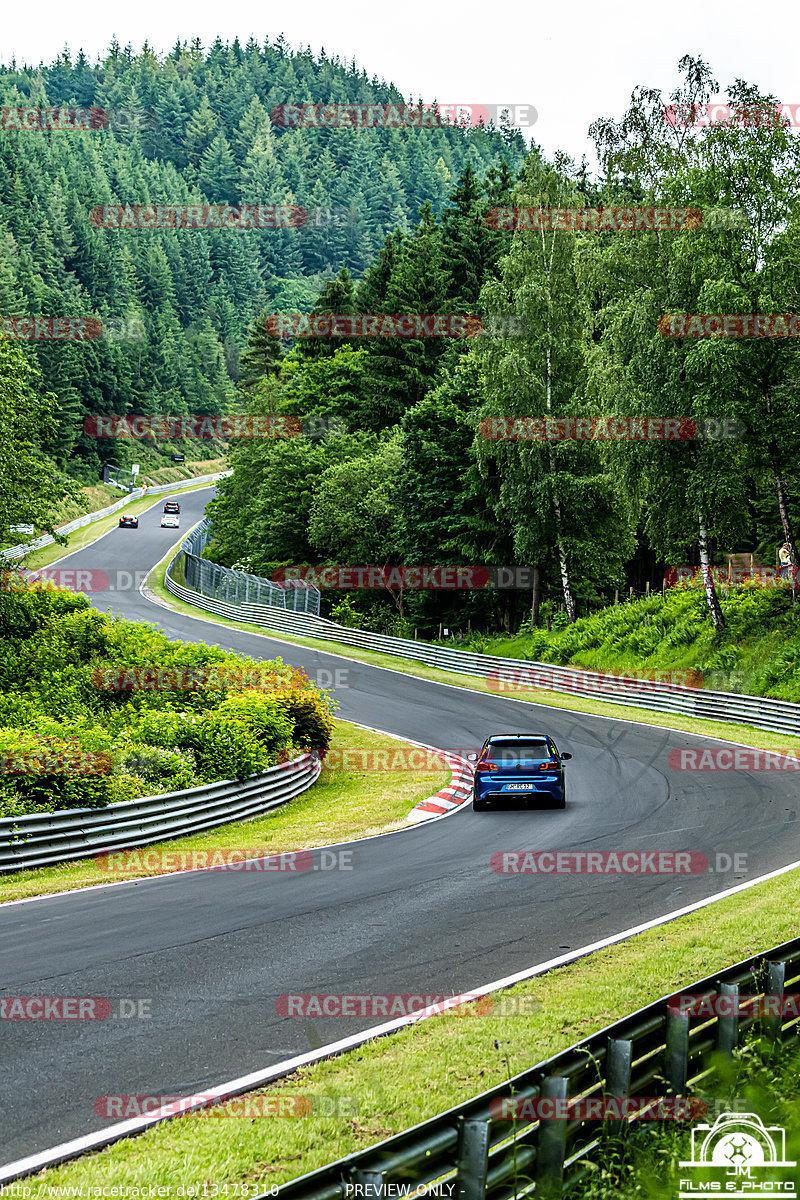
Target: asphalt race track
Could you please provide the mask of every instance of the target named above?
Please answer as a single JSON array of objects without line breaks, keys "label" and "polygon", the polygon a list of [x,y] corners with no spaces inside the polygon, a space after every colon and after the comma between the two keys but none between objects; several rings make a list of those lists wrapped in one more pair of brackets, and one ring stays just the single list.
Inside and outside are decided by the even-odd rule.
[{"label": "asphalt race track", "polygon": [[[150,1019],[3,1020],[0,1095],[3,1117],[3,1164],[111,1124],[94,1113],[95,1099],[108,1094],[171,1095],[195,1092],[381,1022],[379,1017],[307,1018],[278,1016],[275,999],[285,993],[449,994],[466,990],[620,931],[800,858],[794,772],[677,771],[667,764],[670,749],[703,744],[692,735],[538,706],[443,686],[175,614],[143,598],[138,581],[176,540],[175,531],[159,527],[163,496],[133,530],[117,529],[65,560],[62,566],[106,571],[116,587],[91,594],[93,604],[158,626],[173,638],[218,644],[260,658],[280,656],[310,673],[347,669],[346,687],[337,688],[339,716],[440,747],[478,747],[489,733],[546,729],[574,758],[567,766],[567,810],[458,814],[352,846],[352,870],[318,870],[301,873],[194,872],[102,888],[0,908],[0,996],[150,999]],[[684,875],[500,875],[489,867],[496,850],[702,851],[714,867],[717,854],[747,854],[746,871]],[[211,488],[182,496],[181,535],[200,518]]]}]

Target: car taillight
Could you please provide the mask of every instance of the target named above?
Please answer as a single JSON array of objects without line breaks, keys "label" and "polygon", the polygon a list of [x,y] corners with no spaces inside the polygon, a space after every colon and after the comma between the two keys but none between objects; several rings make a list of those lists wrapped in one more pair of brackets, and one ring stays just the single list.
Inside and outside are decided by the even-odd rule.
[{"label": "car taillight", "polygon": [[483,770],[493,771],[498,769],[498,764],[493,762],[482,760],[476,764],[476,771]]},{"label": "car taillight", "polygon": [[539,764],[539,771],[557,771],[559,768],[559,763],[555,761],[547,761]]}]

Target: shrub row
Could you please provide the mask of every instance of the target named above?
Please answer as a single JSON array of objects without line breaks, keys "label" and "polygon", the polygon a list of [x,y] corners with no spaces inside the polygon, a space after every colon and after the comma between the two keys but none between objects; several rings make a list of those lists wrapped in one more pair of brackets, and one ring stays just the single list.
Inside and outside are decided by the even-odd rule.
[{"label": "shrub row", "polygon": [[281,661],[259,662],[206,646],[172,642],[157,630],[92,611],[85,597],[48,587],[0,592],[0,817],[78,807],[101,807],[120,800],[178,790],[225,778],[243,779],[307,749],[327,750],[332,736],[334,703],[328,693],[312,686],[306,675]]}]

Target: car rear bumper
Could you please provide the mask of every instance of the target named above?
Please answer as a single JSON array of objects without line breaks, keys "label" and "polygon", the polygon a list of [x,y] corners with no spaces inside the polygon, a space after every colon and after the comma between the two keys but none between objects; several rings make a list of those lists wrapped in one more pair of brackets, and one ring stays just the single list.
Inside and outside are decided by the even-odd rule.
[{"label": "car rear bumper", "polygon": [[538,782],[523,790],[506,791],[494,784],[482,785],[476,783],[474,791],[475,800],[485,805],[510,806],[516,804],[550,804],[563,802],[565,795],[564,783],[559,781]]}]

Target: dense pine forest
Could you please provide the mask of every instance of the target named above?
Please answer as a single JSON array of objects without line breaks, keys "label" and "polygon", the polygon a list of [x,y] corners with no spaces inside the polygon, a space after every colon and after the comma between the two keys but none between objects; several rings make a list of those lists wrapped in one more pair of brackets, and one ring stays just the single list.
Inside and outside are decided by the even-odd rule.
[{"label": "dense pine forest", "polygon": [[[180,45],[164,58],[112,44],[102,62],[90,64],[80,52],[73,60],[67,51],[51,67],[0,67],[0,102],[5,113],[0,138],[0,312],[4,316],[99,317],[109,335],[78,345],[30,342],[25,351],[41,372],[41,388],[58,396],[57,427],[45,446],[54,461],[87,480],[96,478],[101,458],[126,462],[126,448],[99,444],[82,433],[85,417],[105,413],[217,413],[234,408],[248,330],[260,312],[305,311],[343,267],[358,279],[372,266],[388,235],[412,230],[424,205],[441,213],[468,161],[479,176],[503,179],[522,164],[526,145],[518,131],[475,128],[379,129],[292,129],[273,124],[269,113],[286,102],[403,103],[396,89],[351,64],[292,50],[280,39],[274,43]],[[111,231],[93,226],[89,215],[96,206],[193,203],[302,206],[310,216],[303,229]],[[92,128],[33,131],[13,127],[13,112],[31,106],[41,109],[75,106],[102,112]]]},{"label": "dense pine forest", "polygon": [[[712,126],[693,119],[719,90],[706,63],[685,57],[671,95],[639,86],[620,122],[599,115],[590,128],[599,168],[544,154],[510,127],[290,128],[272,119],[284,103],[404,103],[398,91],[349,64],[276,43],[180,45],[165,57],[113,45],[100,64],[66,54],[50,67],[1,70],[0,95],[4,107],[75,105],[112,115],[102,129],[0,132],[0,313],[100,318],[107,333],[87,343],[0,343],[9,380],[4,406],[27,411],[17,439],[36,446],[48,488],[60,470],[83,482],[96,479],[102,461],[154,461],[183,446],[177,439],[99,441],[84,432],[87,415],[280,413],[305,419],[303,436],[208,443],[208,457],[229,451],[232,470],[212,508],[211,558],[263,575],[301,564],[525,566],[526,589],[327,591],[323,609],[340,621],[398,633],[518,629],[521,622],[569,623],[633,590],[660,589],[666,564],[720,564],[728,553],[749,552],[769,566],[784,539],[796,564],[800,488],[796,337],[690,337],[668,314],[791,314],[800,301],[799,142],[772,99],[740,81],[729,91],[732,119]],[[99,205],[296,205],[310,215],[301,228],[232,230],[100,228],[89,216]],[[488,332],[472,337],[274,337],[267,317],[284,314],[481,314]],[[514,439],[485,437],[486,423],[533,418],[664,422],[705,432],[675,439]],[[660,227],[522,226],[490,216],[495,209],[626,210],[668,206],[700,216]],[[710,570],[705,587],[706,618],[720,631],[725,621]],[[41,495],[28,516],[46,526]]]}]

